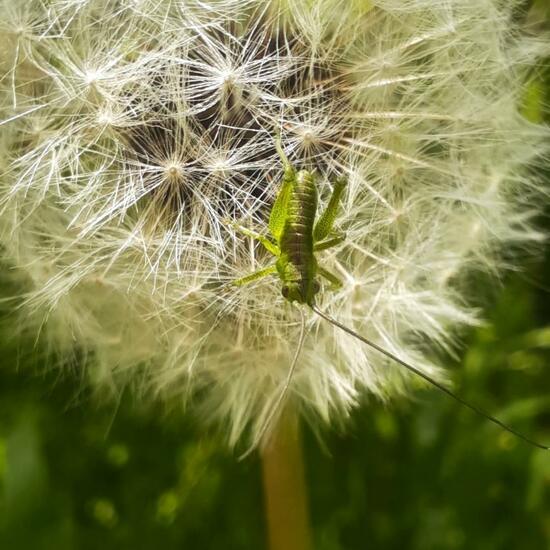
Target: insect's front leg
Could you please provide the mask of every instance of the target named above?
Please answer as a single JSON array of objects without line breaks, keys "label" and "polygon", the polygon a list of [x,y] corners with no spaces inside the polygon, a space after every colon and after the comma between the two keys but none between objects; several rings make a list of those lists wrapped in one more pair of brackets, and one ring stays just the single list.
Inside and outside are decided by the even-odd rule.
[{"label": "insect's front leg", "polygon": [[347,185],[347,179],[342,176],[337,178],[333,185],[333,190],[328,204],[326,208],[319,218],[315,226],[313,234],[314,242],[317,243],[326,239],[331,234],[338,211],[341,196]]},{"label": "insect's front leg", "polygon": [[230,226],[238,232],[244,235],[252,238],[258,241],[263,245],[266,250],[275,256],[280,256],[280,251],[278,246],[266,237],[231,220],[227,220],[226,224]]}]

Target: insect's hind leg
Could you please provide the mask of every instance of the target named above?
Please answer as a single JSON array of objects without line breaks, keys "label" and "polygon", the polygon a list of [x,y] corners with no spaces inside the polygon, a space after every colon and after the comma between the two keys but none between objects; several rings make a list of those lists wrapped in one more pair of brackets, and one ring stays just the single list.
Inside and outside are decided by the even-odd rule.
[{"label": "insect's hind leg", "polygon": [[280,130],[277,129],[275,132],[276,135],[275,140],[275,147],[278,154],[282,162],[285,169],[291,168],[290,162],[283,149],[281,135]]},{"label": "insect's hind leg", "polygon": [[316,224],[313,232],[314,242],[318,242],[327,238],[332,231],[337,215],[341,196],[347,185],[347,179],[343,176],[339,176],[333,184],[333,190],[328,204],[326,208],[319,218]]},{"label": "insect's hind leg", "polygon": [[274,264],[270,266],[259,270],[241,278],[235,280],[230,284],[237,286],[243,286],[257,280],[274,273],[277,271],[276,265]]}]

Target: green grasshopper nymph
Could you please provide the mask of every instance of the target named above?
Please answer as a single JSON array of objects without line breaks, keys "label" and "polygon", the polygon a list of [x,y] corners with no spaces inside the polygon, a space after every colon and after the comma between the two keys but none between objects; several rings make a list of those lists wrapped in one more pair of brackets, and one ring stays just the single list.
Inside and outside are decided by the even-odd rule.
[{"label": "green grasshopper nymph", "polygon": [[[315,253],[338,245],[345,240],[345,234],[334,229],[341,197],[348,183],[342,176],[335,180],[329,202],[320,217],[316,220],[318,200],[315,172],[295,169],[286,156],[279,137],[277,135],[276,148],[283,165],[283,176],[282,185],[271,210],[268,225],[269,237],[231,222],[231,226],[237,231],[260,242],[276,259],[272,265],[233,281],[233,285],[242,286],[269,275],[277,274],[282,284],[281,291],[283,297],[292,304],[297,303],[310,309],[318,316],[376,350],[445,393],[466,407],[531,445],[544,450],[550,450],[548,446],[535,442],[486,412],[465,400],[423,372],[342,324],[317,307],[314,299],[320,290],[319,275],[336,287],[343,285],[339,278],[319,264]],[[298,346],[281,392],[262,428],[251,446],[250,451],[262,440],[287,393],[305,338],[305,320],[303,309],[300,309],[302,323]]]},{"label": "green grasshopper nymph", "polygon": [[277,258],[274,264],[266,268],[234,281],[234,285],[241,286],[271,274],[278,273],[283,285],[281,290],[283,297],[291,303],[296,302],[312,307],[314,303],[314,298],[321,288],[316,275],[320,275],[336,286],[341,286],[342,282],[333,274],[318,264],[315,253],[335,246],[344,240],[344,235],[333,230],[338,210],[339,202],[347,182],[345,178],[336,179],[328,205],[319,219],[315,222],[318,198],[314,172],[303,170],[297,172],[288,160],[282,148],[280,139],[277,139],[276,148],[283,162],[284,172],[282,185],[271,211],[268,228],[275,243],[269,238],[235,224],[231,224],[236,230],[259,241],[265,248]]}]

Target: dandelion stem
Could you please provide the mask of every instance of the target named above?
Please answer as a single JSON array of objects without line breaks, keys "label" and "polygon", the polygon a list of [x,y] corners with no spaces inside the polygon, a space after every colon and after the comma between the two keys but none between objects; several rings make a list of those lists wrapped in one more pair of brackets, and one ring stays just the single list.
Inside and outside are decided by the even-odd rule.
[{"label": "dandelion stem", "polygon": [[287,407],[281,416],[277,427],[271,440],[261,453],[263,476],[264,495],[269,543],[269,550],[311,550],[311,540],[302,449],[298,419],[297,415]]}]

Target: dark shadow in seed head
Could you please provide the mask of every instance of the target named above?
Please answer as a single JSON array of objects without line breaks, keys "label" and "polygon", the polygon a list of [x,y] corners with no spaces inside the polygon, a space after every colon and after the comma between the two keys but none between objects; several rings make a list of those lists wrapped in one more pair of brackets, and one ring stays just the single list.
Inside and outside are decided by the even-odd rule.
[{"label": "dark shadow in seed head", "polygon": [[[241,31],[235,22],[224,28],[214,26],[208,29],[208,44],[200,35],[184,53],[188,64],[180,72],[178,85],[183,97],[179,105],[177,97],[145,105],[141,104],[139,94],[129,102],[128,114],[140,113],[131,127],[121,130],[129,161],[145,166],[162,166],[173,157],[184,167],[192,167],[193,176],[174,180],[152,188],[147,200],[152,200],[164,208],[170,204],[176,209],[184,208],[183,219],[187,217],[196,205],[196,188],[212,192],[211,208],[222,216],[242,217],[245,211],[267,220],[273,199],[273,178],[278,179],[281,169],[274,143],[274,128],[282,113],[284,120],[282,131],[290,134],[301,124],[307,124],[308,120],[301,120],[300,105],[297,99],[306,97],[321,108],[328,105],[346,109],[346,101],[335,85],[339,77],[328,64],[304,62],[307,58],[304,43],[263,21]],[[229,56],[238,65],[257,66],[257,72],[263,68],[262,61],[281,59],[292,65],[287,76],[278,81],[267,81],[244,87],[230,81],[222,91],[198,87],[211,76],[206,70],[213,58],[223,59]],[[331,161],[339,152],[321,143],[310,151],[306,148],[288,151],[289,159],[298,166],[317,170],[326,176],[332,165]],[[235,164],[225,171],[213,169],[211,160],[216,153],[235,155]],[[167,87],[166,78],[157,73],[149,82],[149,87],[159,91],[154,97],[170,96],[162,90]],[[193,139],[196,143],[184,150],[179,142]],[[165,75],[174,78],[173,68],[167,63]],[[265,98],[274,98],[273,104],[267,104]],[[185,92],[194,88],[200,89],[192,94]],[[147,185],[147,169],[142,180]]]}]

